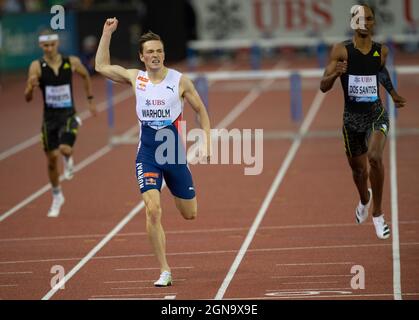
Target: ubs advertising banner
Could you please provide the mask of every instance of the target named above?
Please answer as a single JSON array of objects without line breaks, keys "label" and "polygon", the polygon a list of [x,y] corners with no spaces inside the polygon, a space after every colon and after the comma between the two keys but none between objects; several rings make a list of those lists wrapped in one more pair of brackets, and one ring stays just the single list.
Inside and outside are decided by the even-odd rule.
[{"label": "ubs advertising banner", "polygon": [[[317,33],[325,37],[345,36],[350,29],[350,10],[352,6],[360,2],[355,0],[192,0],[197,18],[198,40],[221,39],[225,40],[234,39],[251,39],[307,36]],[[419,0],[371,0],[366,2],[374,8],[377,22],[376,35],[382,34],[387,35],[402,34],[419,29]]]}]

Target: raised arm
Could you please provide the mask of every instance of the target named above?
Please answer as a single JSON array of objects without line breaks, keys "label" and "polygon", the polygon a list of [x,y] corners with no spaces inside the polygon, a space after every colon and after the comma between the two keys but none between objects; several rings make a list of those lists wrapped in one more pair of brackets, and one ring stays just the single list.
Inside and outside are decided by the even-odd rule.
[{"label": "raised arm", "polygon": [[209,163],[209,158],[211,154],[211,136],[210,131],[211,129],[210,122],[207,110],[198,93],[194,85],[190,79],[183,74],[180,82],[181,90],[182,90],[181,94],[184,99],[188,102],[199,117],[200,126],[205,132],[206,137],[206,141],[205,152],[206,159]]},{"label": "raised arm", "polygon": [[88,101],[90,113],[91,112],[93,116],[97,113],[95,104],[93,100],[93,95],[92,90],[91,79],[89,74],[87,70],[78,57],[74,56],[70,56],[69,58],[74,72],[78,73],[83,79],[85,92],[86,94],[86,98]]},{"label": "raised arm", "polygon": [[109,49],[112,33],[117,29],[118,21],[116,18],[110,18],[106,20],[103,28],[103,32],[99,44],[95,60],[95,70],[100,73],[107,78],[120,83],[127,83],[135,85],[135,78],[139,70],[133,69],[129,69],[129,70],[117,65],[110,65],[110,54]]},{"label": "raised arm", "polygon": [[33,96],[33,88],[39,85],[39,79],[41,75],[40,65],[38,61],[36,60],[31,63],[31,64],[29,68],[28,75],[27,84],[24,93],[25,98],[26,102],[30,102],[32,100]]},{"label": "raised arm", "polygon": [[395,90],[390,76],[388,71],[386,67],[386,61],[388,54],[389,50],[387,46],[383,45],[382,48],[382,65],[378,77],[380,82],[386,90],[391,96],[397,108],[399,108],[404,107],[406,103],[406,99],[398,95],[397,91]]},{"label": "raised arm", "polygon": [[327,67],[326,67],[320,86],[320,90],[323,92],[327,92],[333,87],[335,80],[347,71],[347,52],[345,48],[342,43],[338,43],[333,46]]}]

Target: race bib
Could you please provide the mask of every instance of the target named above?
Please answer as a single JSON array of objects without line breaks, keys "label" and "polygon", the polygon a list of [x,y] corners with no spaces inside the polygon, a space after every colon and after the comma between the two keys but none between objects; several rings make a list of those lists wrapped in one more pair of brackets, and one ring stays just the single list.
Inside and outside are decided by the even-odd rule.
[{"label": "race bib", "polygon": [[379,99],[378,95],[377,78],[375,75],[368,76],[362,75],[357,76],[355,75],[349,75],[348,88],[348,95],[350,100],[357,102],[374,102]]},{"label": "race bib", "polygon": [[[141,114],[142,116],[141,120],[143,124],[147,125],[156,129],[167,126],[171,124],[172,124],[171,116],[171,112],[170,108],[151,108],[149,109],[145,109],[141,110]],[[149,99],[145,104],[150,105]]]},{"label": "race bib", "polygon": [[71,85],[67,84],[66,85],[54,86],[46,86],[45,91],[45,98],[47,107],[52,108],[67,108],[72,107],[72,103],[70,86]]}]

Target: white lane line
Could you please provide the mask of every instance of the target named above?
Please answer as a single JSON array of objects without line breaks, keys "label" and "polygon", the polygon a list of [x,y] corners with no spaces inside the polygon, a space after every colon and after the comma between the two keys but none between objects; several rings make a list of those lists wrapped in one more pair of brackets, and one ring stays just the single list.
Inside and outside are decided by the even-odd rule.
[{"label": "white lane line", "polygon": [[109,295],[94,295],[90,297],[93,298],[99,298],[122,297],[127,297],[144,296],[164,296],[162,295],[169,296],[167,295],[175,296],[178,294],[176,293],[138,293],[136,294],[127,294]]},{"label": "white lane line", "polygon": [[147,300],[145,301],[152,300],[160,300],[160,301],[165,298],[157,298],[149,297],[145,298],[133,297],[126,297],[120,298],[116,297],[114,298],[88,298],[88,300],[102,300],[100,301],[107,300],[113,301],[122,300],[136,300],[134,301],[141,300]]},{"label": "white lane line", "polygon": [[[35,192],[25,199],[6,212],[0,215],[0,222],[4,221],[7,218],[36,199],[38,198],[51,189],[51,185],[46,183],[42,188]],[[109,152],[112,149],[108,146],[105,146],[75,166],[75,172],[80,171],[81,169],[97,160]],[[60,181],[63,181],[63,175],[60,176]]]},{"label": "white lane line", "polygon": [[[393,297],[393,293],[390,294],[386,294],[372,293],[370,294],[361,294],[357,295],[353,294],[347,295],[326,295],[304,296],[298,296],[298,299],[311,299],[316,298],[320,299],[331,298],[342,298],[346,299],[351,298],[374,297]],[[294,296],[284,296],[280,297],[271,296],[267,297],[235,297],[227,299],[225,300],[267,300],[278,299],[289,298],[296,299],[296,297]],[[403,293],[403,295],[408,296],[419,296],[419,293]]]},{"label": "white lane line", "polygon": [[[285,284],[292,285],[311,284],[336,284],[340,282],[338,281],[298,281],[294,282],[283,282],[280,284],[287,285]],[[305,288],[301,290],[309,290]],[[333,288],[329,288],[330,290]]]},{"label": "white lane line", "polygon": [[[8,149],[0,153],[0,161],[5,159],[11,156],[32,146],[40,141],[40,135],[38,134]],[[133,95],[132,89],[128,89],[114,96],[114,105],[121,102]],[[104,100],[97,105],[97,112],[101,112],[107,109],[107,100]],[[90,113],[87,109],[79,115],[82,120],[84,120],[91,117]]]},{"label": "white lane line", "polygon": [[111,290],[130,290],[137,289],[135,290],[142,289],[153,289],[157,288],[153,286],[150,286],[146,287],[129,287],[115,288],[111,288]]},{"label": "white lane line", "polygon": [[[6,212],[0,215],[0,222],[4,221],[7,218],[36,199],[38,198],[51,189],[51,185],[47,184],[37,191],[22,201]],[[74,171],[78,172],[99,159],[111,151],[113,149],[107,145],[83,160],[74,167]],[[124,132],[124,136],[128,136],[137,130],[137,125]],[[63,175],[61,175],[59,179],[62,181],[64,180]]]},{"label": "white lane line", "polygon": [[301,144],[302,139],[307,132],[316,115],[320,108],[325,96],[321,91],[318,91],[311,106],[310,106],[309,111],[302,124],[299,131],[299,135],[295,139],[284,160],[271,186],[253,223],[230,269],[225,278],[214,299],[218,300],[222,299],[240,264],[262,220],[265,215],[270,204],[296,154]]},{"label": "white lane line", "polygon": [[[142,200],[117,226],[78,263],[75,267],[52,288],[41,300],[48,300],[69,280],[100,250],[139,212],[145,206]],[[228,121],[223,120],[219,123],[224,125],[222,126],[227,126],[237,118],[240,114],[246,110],[248,106],[247,105],[246,109],[240,101],[227,115]],[[190,148],[188,153],[187,160],[195,156],[195,152],[199,145],[195,144],[194,147],[196,148]],[[162,186],[162,190],[166,185],[165,182]],[[230,114],[234,114],[234,117],[231,117]],[[240,109],[240,112],[236,111]]]},{"label": "white lane line", "polygon": [[174,300],[176,297],[176,295],[168,295],[163,298],[166,300]]},{"label": "white lane line", "polygon": [[397,129],[394,103],[390,97],[391,102],[389,109],[390,126],[391,128],[389,133],[390,143],[390,180],[391,196],[392,234],[392,244],[393,266],[393,291],[395,300],[402,300],[401,278],[400,265],[400,247],[399,240],[398,217],[398,192],[397,169],[397,160],[396,131]]},{"label": "white lane line", "polygon": [[6,285],[0,284],[0,288],[12,287],[16,287],[19,285],[15,284],[8,284]]},{"label": "white lane line", "polygon": [[39,197],[49,190],[51,188],[49,184],[47,184],[37,191],[35,192],[25,199],[6,212],[1,215],[0,216],[0,222],[4,221],[7,218]]},{"label": "white lane line", "polygon": [[353,262],[332,262],[318,263],[311,262],[307,263],[302,263],[284,264],[276,264],[276,266],[311,266],[328,265],[352,265],[355,263]]},{"label": "white lane line", "polygon": [[280,276],[271,276],[271,278],[278,279],[298,278],[321,278],[338,277],[353,277],[353,275],[349,274],[350,275],[344,274],[343,275],[337,274],[332,275],[328,274],[330,275],[298,275]]},{"label": "white lane line", "polygon": [[[102,283],[109,284],[115,284],[132,283],[141,283],[154,282],[155,280],[155,279],[153,280],[130,280],[112,281],[105,281]],[[186,281],[186,279],[176,279],[176,282],[179,282]]]},{"label": "white lane line", "polygon": [[40,134],[37,134],[37,135],[30,138],[16,145],[1,153],[0,154],[0,161],[5,159],[27,148],[40,142]]},{"label": "white lane line", "polygon": [[[115,269],[115,271],[138,271],[155,270],[160,270],[160,268],[156,268],[152,267],[154,268],[131,268]],[[171,267],[171,269],[192,269],[195,267],[191,266],[188,266],[184,267]]]},{"label": "white lane line", "polygon": [[90,251],[83,259],[79,261],[79,263],[54,286],[41,300],[48,300],[70,279],[103,247],[111,240],[113,236],[114,236],[134,217],[144,206],[144,202],[142,202],[132,209],[124,219],[119,222],[117,226]]},{"label": "white lane line", "polygon": [[[282,251],[299,250],[304,250],[331,249],[356,248],[361,249],[359,248],[378,247],[384,247],[391,246],[391,244],[387,243],[381,243],[379,244],[361,244],[341,245],[319,246],[298,247],[276,248],[268,248],[256,249],[252,249],[252,251],[257,252]],[[415,243],[405,243],[408,244],[417,244]]]},{"label": "white lane line", "polygon": [[[58,240],[79,239],[102,238],[107,234],[85,234],[83,235],[52,236],[50,237],[37,237],[15,238],[6,238],[0,239],[0,244],[1,242],[24,241],[45,241]],[[342,228],[349,227],[353,228],[353,223],[346,224],[324,224],[302,225],[269,226],[263,226],[259,227],[259,230],[271,230],[294,229],[317,228]],[[193,234],[225,232],[246,231],[249,229],[246,226],[241,228],[223,228],[205,229],[185,230],[181,230],[165,231],[166,234]],[[128,237],[147,236],[146,232],[133,232],[129,233],[119,233],[116,237]],[[399,224],[418,224],[419,221],[399,221]],[[371,224],[366,222],[359,227],[368,226],[372,226],[372,222]]]},{"label": "white lane line", "polygon": [[293,288],[291,289],[270,289],[265,291],[268,292],[280,292],[278,293],[284,292],[288,293],[289,292],[297,292],[309,290],[311,291],[315,291],[332,290],[354,290],[351,288],[321,288],[323,289],[315,288]]},{"label": "white lane line", "polygon": [[7,275],[22,274],[33,274],[33,272],[31,271],[25,271],[21,272],[0,272],[0,275]]},{"label": "white lane line", "polygon": [[[391,246],[391,244],[371,244],[369,245],[350,245],[328,246],[306,247],[295,247],[283,248],[285,247],[275,248],[249,249],[248,252],[254,253],[263,252],[287,251],[300,250],[321,250],[340,249],[344,248],[349,249],[358,249],[361,247],[370,247],[374,248],[385,247]],[[54,263],[62,261],[77,261],[83,259],[80,257],[75,257],[73,258],[58,258],[31,260],[9,261],[0,261],[0,265],[20,264],[29,263],[41,263],[52,262]],[[168,256],[183,256],[223,254],[233,254],[237,253],[237,250],[219,250],[217,251],[187,252],[167,253]],[[136,254],[134,255],[125,255],[107,256],[103,256],[93,257],[92,260],[115,259],[128,259],[150,257],[154,257],[154,254]],[[405,243],[401,243],[401,246],[415,246],[419,245],[419,242],[409,242]]]}]

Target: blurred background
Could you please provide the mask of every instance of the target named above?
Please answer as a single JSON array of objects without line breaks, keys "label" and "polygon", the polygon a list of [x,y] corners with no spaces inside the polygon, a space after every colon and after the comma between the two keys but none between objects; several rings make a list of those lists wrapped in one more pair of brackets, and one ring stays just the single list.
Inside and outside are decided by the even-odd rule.
[{"label": "blurred background", "polygon": [[[117,35],[112,39],[111,52],[113,62],[121,60],[125,66],[138,66],[137,52],[138,48],[137,42],[141,33],[150,30],[161,35],[165,43],[168,63],[185,62],[185,66],[190,70],[209,63],[228,60],[243,61],[243,68],[259,69],[264,67],[264,61],[299,57],[313,59],[319,67],[324,67],[330,44],[350,37],[349,18],[350,8],[360,1],[328,0],[125,0],[43,0],[0,0],[0,67],[3,74],[18,71],[27,68],[30,62],[41,54],[37,41],[38,32],[49,25],[53,16],[50,12],[52,6],[57,4],[65,7],[65,30],[59,30],[62,53],[79,55],[92,73],[94,69],[94,57],[104,20],[108,17],[117,17],[120,21]],[[378,40],[388,43],[391,48],[416,59],[419,51],[419,0],[373,0],[365,2],[375,9],[377,23],[376,36]]]}]

